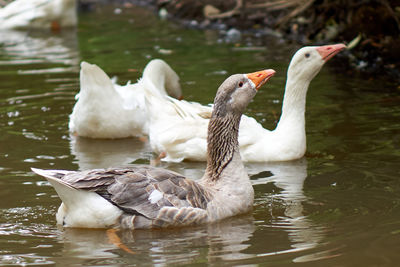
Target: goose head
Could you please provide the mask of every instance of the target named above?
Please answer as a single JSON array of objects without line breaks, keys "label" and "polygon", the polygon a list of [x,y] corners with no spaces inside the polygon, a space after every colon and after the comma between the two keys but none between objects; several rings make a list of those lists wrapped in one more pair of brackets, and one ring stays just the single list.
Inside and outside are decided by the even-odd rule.
[{"label": "goose head", "polygon": [[[225,168],[232,160],[235,153],[239,151],[238,142],[238,134],[240,119],[243,112],[255,95],[258,89],[270,79],[276,72],[271,69],[261,71],[247,74],[236,74],[231,76],[224,81],[219,88],[215,97],[212,115],[208,125],[207,148],[207,167],[205,180],[217,181],[221,178],[221,174]],[[238,161],[235,166],[241,165],[241,160],[239,164]]]},{"label": "goose head", "polygon": [[214,110],[217,116],[224,116],[228,114],[242,114],[249,103],[253,98],[260,87],[268,81],[275,73],[275,71],[271,69],[266,69],[268,70],[264,70],[252,73],[244,74],[236,74],[231,76],[224,81],[219,88],[217,92],[216,96],[214,100]]},{"label": "goose head", "polygon": [[288,72],[288,76],[297,78],[297,80],[311,81],[318,73],[324,64],[330,59],[345,48],[347,47],[343,44],[333,44],[335,45],[315,46],[310,46],[304,47],[298,50],[293,57],[289,66]]}]

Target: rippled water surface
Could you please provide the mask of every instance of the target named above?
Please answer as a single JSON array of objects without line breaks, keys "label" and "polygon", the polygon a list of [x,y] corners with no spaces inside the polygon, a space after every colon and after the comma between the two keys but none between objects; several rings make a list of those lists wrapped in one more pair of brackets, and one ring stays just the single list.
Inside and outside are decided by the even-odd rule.
[{"label": "rippled water surface", "polygon": [[[82,169],[150,162],[153,157],[148,144],[136,139],[106,141],[71,137],[68,132],[68,117],[75,102],[74,97],[79,89],[79,63],[83,60],[100,65],[110,76],[117,76],[121,83],[139,78],[146,63],[153,58],[164,58],[181,76],[185,99],[207,103],[212,102],[217,87],[229,74],[249,72],[265,68],[274,68],[278,73],[258,94],[246,112],[272,130],[279,117],[287,64],[297,48],[272,39],[263,47],[260,40],[243,38],[240,45],[225,43],[217,32],[184,29],[169,22],[159,20],[148,11],[138,8],[123,9],[121,14],[116,15],[111,7],[100,7],[93,12],[81,15],[78,29],[54,34],[43,32],[0,32],[0,257],[0,265],[82,265],[87,266],[203,264],[282,266],[294,265],[307,266],[396,266],[400,259],[400,93],[398,85],[387,82],[379,77],[361,78],[347,74],[333,58],[310,85],[307,100],[307,156],[300,160],[286,163],[246,164],[255,189],[255,206],[252,213],[211,225],[151,231],[122,231],[117,234],[132,254],[111,244],[104,230],[62,229],[56,227],[55,214],[60,201],[52,187],[30,171],[30,167],[68,169]],[[177,171],[195,179],[201,177],[205,163],[190,163],[170,164],[162,163],[163,167]]]}]

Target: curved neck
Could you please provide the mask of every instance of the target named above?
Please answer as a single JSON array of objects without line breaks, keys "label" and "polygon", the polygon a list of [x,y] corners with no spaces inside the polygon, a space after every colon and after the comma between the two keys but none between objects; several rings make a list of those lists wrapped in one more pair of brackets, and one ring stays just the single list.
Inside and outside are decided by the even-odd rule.
[{"label": "curved neck", "polygon": [[153,83],[153,84],[162,94],[167,95],[167,91],[171,96],[177,97],[181,96],[180,95],[180,88],[174,88],[177,86],[174,82],[178,81],[180,79],[177,75],[166,63],[162,63],[158,61],[153,61],[148,64],[144,70],[143,75],[143,79],[147,79]]},{"label": "curved neck", "polygon": [[295,77],[288,75],[282,106],[282,113],[278,124],[276,128],[277,130],[282,127],[286,128],[289,126],[305,127],[305,114],[306,96],[310,81],[303,79],[299,79]]},{"label": "curved neck", "polygon": [[214,111],[209,123],[207,140],[208,144],[207,149],[207,167],[204,179],[214,182],[220,179],[221,174],[225,168],[232,160],[235,154],[239,152],[238,137],[238,132],[241,116],[236,114],[231,114],[223,116],[216,116]]},{"label": "curved neck", "polygon": [[158,67],[158,68],[151,67],[153,68],[146,68],[143,73],[143,77],[144,79],[148,79],[153,83],[155,87],[161,91],[166,94],[165,87],[165,76],[164,72]]}]

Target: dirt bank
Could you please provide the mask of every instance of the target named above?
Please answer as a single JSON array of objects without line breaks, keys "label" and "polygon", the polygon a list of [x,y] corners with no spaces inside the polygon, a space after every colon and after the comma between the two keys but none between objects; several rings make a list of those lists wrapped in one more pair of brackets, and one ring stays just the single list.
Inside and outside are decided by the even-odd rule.
[{"label": "dirt bank", "polygon": [[[350,49],[341,53],[337,56],[349,70],[360,73],[368,78],[381,76],[400,84],[400,0],[240,0],[79,0],[80,10],[90,10],[90,6],[102,3],[111,3],[128,7],[135,5],[147,6],[155,11],[158,15],[178,22],[189,27],[201,28],[214,28],[220,30],[222,34],[232,35],[232,41],[239,41],[241,33],[255,34],[262,37],[272,35],[287,42],[295,42],[302,45],[323,44],[342,42],[348,45]],[[0,0],[0,6],[7,4],[12,0]]]}]

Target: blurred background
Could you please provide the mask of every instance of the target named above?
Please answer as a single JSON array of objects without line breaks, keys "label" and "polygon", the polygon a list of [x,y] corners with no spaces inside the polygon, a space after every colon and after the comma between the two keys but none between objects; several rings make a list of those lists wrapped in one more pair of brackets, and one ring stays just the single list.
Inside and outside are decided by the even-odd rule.
[{"label": "blurred background", "polygon": [[[78,5],[70,15],[75,24],[67,27],[49,15],[42,15],[41,19],[31,19],[43,28],[39,29],[28,22],[17,29],[0,29],[0,266],[54,265],[59,266],[171,266],[179,265],[268,266],[397,266],[400,259],[400,119],[398,1],[330,1],[326,0],[222,1],[123,1],[65,0]],[[151,59],[162,58],[179,74],[185,100],[207,104],[212,102],[218,85],[229,75],[270,68],[278,72],[258,93],[245,112],[271,131],[280,118],[287,68],[293,54],[304,45],[345,42],[351,49],[343,51],[327,62],[311,83],[307,94],[306,115],[307,153],[301,160],[246,165],[255,191],[254,211],[212,225],[151,231],[122,231],[117,233],[124,244],[137,254],[129,254],[110,243],[104,230],[82,229],[64,229],[56,225],[55,217],[60,201],[54,189],[40,177],[32,173],[30,168],[83,170],[121,165],[150,164],[157,155],[153,154],[148,143],[136,138],[109,140],[82,138],[69,134],[68,121],[80,89],[79,73],[82,60],[96,64],[120,84],[133,83],[142,76],[143,69]],[[11,13],[35,18],[42,14],[39,7],[56,0],[29,0],[11,11],[0,10],[0,19],[9,18]],[[197,180],[202,176],[205,166],[203,162],[162,163],[158,165],[178,172]],[[0,0],[2,6],[11,1]]]},{"label": "blurred background", "polygon": [[[292,42],[302,44],[324,44],[338,42],[350,43],[352,50],[345,54],[339,55],[349,68],[371,75],[385,75],[391,79],[400,80],[400,0],[369,0],[365,1],[351,0],[229,0],[220,1],[210,0],[155,0],[141,1],[108,1],[123,3],[127,6],[132,3],[150,7],[162,17],[178,21],[188,27],[203,29],[223,29],[228,31],[232,38],[237,38],[237,33],[233,29],[256,35],[272,35],[283,39],[287,42]],[[88,5],[99,1],[91,0],[80,0],[81,4]]]}]

